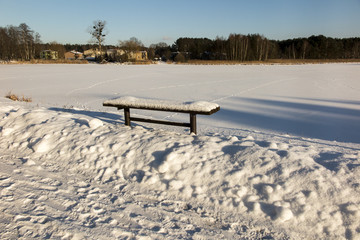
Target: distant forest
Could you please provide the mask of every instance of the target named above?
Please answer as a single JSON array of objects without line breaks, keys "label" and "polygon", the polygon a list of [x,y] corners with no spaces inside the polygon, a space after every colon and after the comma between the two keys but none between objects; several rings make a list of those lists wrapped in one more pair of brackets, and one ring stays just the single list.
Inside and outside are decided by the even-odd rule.
[{"label": "distant forest", "polygon": [[[153,44],[148,47],[144,47],[139,40],[139,50],[147,51],[149,59],[156,59],[179,61],[183,61],[195,59],[202,60],[219,60],[242,61],[264,61],[272,59],[360,59],[360,38],[356,37],[352,38],[342,38],[342,39],[327,37],[322,35],[305,38],[300,38],[284,40],[270,40],[259,34],[251,34],[247,35],[237,34],[230,34],[228,38],[218,37],[213,40],[206,38],[179,38],[171,46],[165,43],[161,43]],[[0,27],[0,60],[21,60],[26,61],[40,58],[40,52],[43,50],[51,50],[58,51],[59,58],[63,58],[65,52],[73,50],[81,52],[93,48],[97,47],[93,44],[61,44],[56,42],[46,43],[42,42],[39,34],[33,31],[27,24],[23,23],[18,26],[14,26]],[[108,45],[104,45],[103,49],[119,48],[119,46]]]}]

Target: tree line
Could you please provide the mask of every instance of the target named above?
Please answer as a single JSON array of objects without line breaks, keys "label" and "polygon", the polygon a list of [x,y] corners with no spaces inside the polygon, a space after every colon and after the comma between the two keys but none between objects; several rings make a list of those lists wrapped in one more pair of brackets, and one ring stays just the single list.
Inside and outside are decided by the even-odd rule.
[{"label": "tree line", "polygon": [[31,29],[27,24],[23,23],[18,26],[14,26],[0,27],[0,60],[28,60],[40,58],[40,51],[49,49],[57,51],[60,58],[64,57],[65,52],[73,50],[81,52],[93,48],[100,47],[103,51],[108,49],[121,48],[130,51],[147,51],[149,59],[155,59],[179,61],[184,61],[192,59],[207,60],[253,61],[265,61],[271,59],[360,59],[360,38],[336,38],[326,37],[322,35],[284,40],[270,40],[259,34],[230,34],[228,38],[218,37],[216,39],[200,38],[179,38],[171,46],[162,42],[145,47],[136,37],[126,41],[120,41],[118,46],[108,45],[103,44],[105,35],[101,32],[94,35],[100,37],[97,44],[62,44],[55,42],[43,43],[40,38],[40,34]]},{"label": "tree line", "polygon": [[227,39],[218,37],[214,40],[203,38],[181,38],[177,39],[173,48],[178,51],[186,55],[185,58],[192,59],[217,60],[252,61],[265,61],[271,59],[360,59],[360,38],[345,38],[341,39],[326,37],[322,35],[316,36],[312,36],[308,38],[300,38],[278,41],[274,40],[270,40],[263,36],[258,34],[251,34],[247,35],[237,34],[230,34]]},{"label": "tree line", "polygon": [[16,59],[29,60],[34,58],[38,56],[39,52],[39,45],[41,42],[40,38],[40,34],[39,34],[32,30],[29,26],[22,22],[19,26],[0,27],[0,59],[7,60]]},{"label": "tree line", "polygon": [[58,56],[63,59],[65,52],[73,50],[81,51],[82,52],[86,50],[94,47],[94,44],[61,44],[56,42],[44,43],[41,40],[40,34],[31,29],[27,24],[22,23],[18,26],[14,26],[0,27],[0,60],[20,60],[27,61],[33,59],[39,59],[41,51],[50,49],[58,52]]}]

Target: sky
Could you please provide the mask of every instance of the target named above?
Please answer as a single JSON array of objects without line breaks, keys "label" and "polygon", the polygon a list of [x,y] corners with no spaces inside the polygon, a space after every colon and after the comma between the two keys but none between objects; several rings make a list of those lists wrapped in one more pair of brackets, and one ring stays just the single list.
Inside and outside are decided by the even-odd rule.
[{"label": "sky", "polygon": [[138,0],[134,1],[126,0],[0,0],[0,26],[5,27],[9,25],[17,26],[21,23],[25,23],[33,30],[41,35],[41,39],[44,43],[55,41],[60,43],[85,44],[92,40],[88,30],[95,20],[106,20],[107,34],[105,44],[117,45],[119,41],[128,40],[132,37],[136,37],[146,46],[161,42],[171,45],[180,37],[195,37],[215,39],[217,37],[228,37],[230,33],[246,34],[253,34],[257,33],[274,40],[282,40],[321,34],[330,37],[339,38],[360,37],[360,0],[215,0],[183,0],[179,1],[165,0]]}]

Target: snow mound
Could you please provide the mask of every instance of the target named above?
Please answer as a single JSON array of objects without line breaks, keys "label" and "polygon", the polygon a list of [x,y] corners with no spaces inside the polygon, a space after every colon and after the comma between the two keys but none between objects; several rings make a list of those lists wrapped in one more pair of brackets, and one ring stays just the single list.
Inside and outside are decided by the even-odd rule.
[{"label": "snow mound", "polygon": [[99,127],[103,126],[103,122],[101,120],[97,119],[93,119],[89,121],[89,126],[91,129],[95,129]]},{"label": "snow mound", "polygon": [[253,136],[208,136],[182,135],[174,132],[149,130],[138,127],[132,129],[107,123],[95,118],[80,116],[75,113],[56,111],[43,108],[29,109],[0,107],[0,187],[0,204],[3,214],[1,238],[57,238],[64,236],[68,238],[100,238],[104,239],[142,237],[162,239],[167,238],[273,238],[280,239],[289,236],[293,238],[359,238],[360,217],[360,149],[331,146],[313,141],[302,141],[286,138],[281,142],[258,140]]}]

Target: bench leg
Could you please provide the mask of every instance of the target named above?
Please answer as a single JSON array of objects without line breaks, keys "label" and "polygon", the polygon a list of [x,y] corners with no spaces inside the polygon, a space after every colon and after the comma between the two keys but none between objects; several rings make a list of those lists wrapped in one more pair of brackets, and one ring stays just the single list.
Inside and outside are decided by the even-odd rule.
[{"label": "bench leg", "polygon": [[196,123],[196,114],[190,113],[190,133],[192,133],[197,134]]},{"label": "bench leg", "polygon": [[130,117],[130,109],[128,108],[124,108],[124,112],[125,124],[127,126],[131,126]]}]

